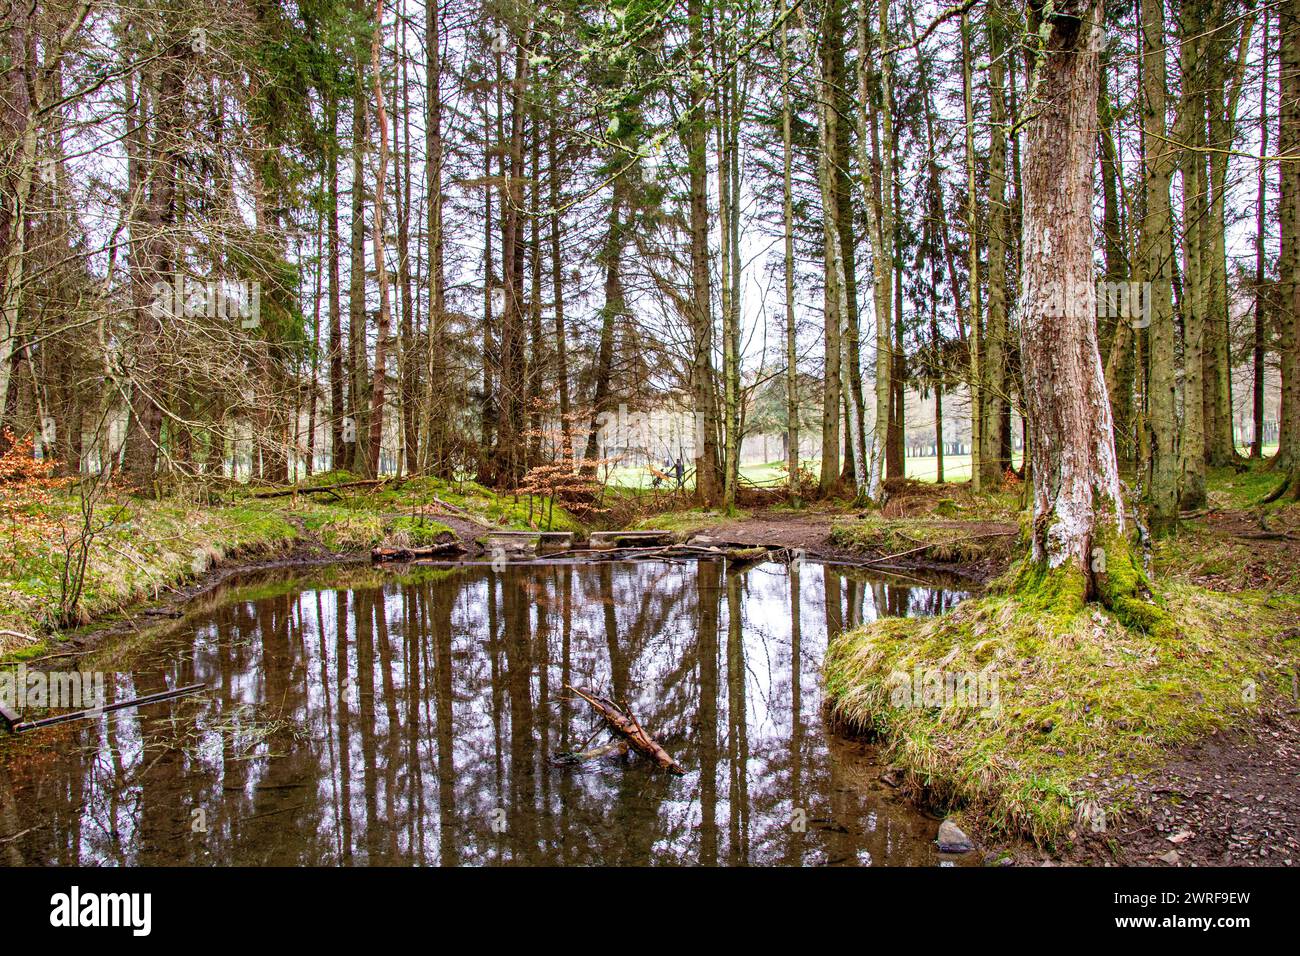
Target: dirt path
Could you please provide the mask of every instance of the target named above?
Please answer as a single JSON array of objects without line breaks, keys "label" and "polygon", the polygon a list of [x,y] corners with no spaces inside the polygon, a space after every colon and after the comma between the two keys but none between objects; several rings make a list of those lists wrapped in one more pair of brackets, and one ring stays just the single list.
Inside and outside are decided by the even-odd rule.
[{"label": "dirt path", "polygon": [[[926,541],[911,539],[901,546],[892,541],[872,541],[870,537],[857,539],[853,545],[841,545],[831,537],[835,521],[853,517],[854,512],[813,512],[802,514],[783,512],[758,512],[748,518],[729,520],[693,532],[687,540],[706,539],[709,543],[742,547],[763,546],[804,552],[805,557],[839,561],[883,571],[922,572],[949,576],[983,584],[1005,569],[1007,562],[1002,555],[974,560],[934,560]],[[1016,525],[1004,522],[947,520],[926,517],[917,519],[917,527],[944,537],[972,540],[1015,535]]]},{"label": "dirt path", "polygon": [[843,552],[832,544],[830,535],[835,515],[822,513],[802,515],[775,515],[768,513],[759,513],[750,518],[723,521],[719,525],[696,532],[720,543],[742,545],[780,547],[805,551],[816,557],[843,557]]},{"label": "dirt path", "polygon": [[[1149,815],[1122,823],[1100,839],[1087,839],[1078,854],[1065,857],[1070,862],[1095,863],[1110,859],[1119,864],[1142,866],[1197,865],[1293,866],[1300,864],[1300,727],[1294,714],[1273,709],[1254,723],[1251,736],[1217,734],[1187,748],[1180,757],[1146,780],[1134,782]],[[1119,851],[1112,856],[1104,841],[1113,841]]]}]

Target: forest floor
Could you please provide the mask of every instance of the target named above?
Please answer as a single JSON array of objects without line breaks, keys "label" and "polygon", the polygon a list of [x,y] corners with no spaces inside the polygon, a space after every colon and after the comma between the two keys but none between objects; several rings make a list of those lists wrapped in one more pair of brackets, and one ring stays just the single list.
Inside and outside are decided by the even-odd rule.
[{"label": "forest floor", "polygon": [[[855,729],[874,728],[890,770],[886,780],[917,801],[954,815],[979,841],[987,862],[1151,865],[1240,863],[1290,865],[1300,860],[1300,507],[1256,504],[1277,480],[1267,468],[1213,473],[1207,508],[1184,518],[1178,535],[1155,543],[1150,570],[1160,596],[1190,623],[1165,642],[1120,625],[1094,606],[1065,622],[1041,614],[1018,617],[998,593],[999,579],[1019,556],[1022,488],[1013,480],[999,492],[973,495],[965,485],[896,482],[883,509],[852,509],[843,502],[810,502],[797,509],[756,491],[733,515],[691,508],[657,511],[670,500],[638,495],[612,500],[605,522],[674,531],[679,539],[724,546],[763,546],[884,571],[938,573],[987,592],[939,619],[911,619],[871,649],[906,673],[917,660],[959,667],[965,653],[999,645],[1016,652],[1002,661],[1004,702],[1023,731],[926,717],[927,711],[908,711],[905,723],[871,710]],[[36,660],[96,641],[152,615],[169,615],[241,569],[363,559],[373,547],[458,541],[472,553],[487,529],[537,529],[540,519],[527,500],[500,496],[473,483],[418,479],[270,497],[258,489],[224,489],[215,499],[147,501],[109,492],[96,505],[83,593],[71,618],[60,620],[63,566],[82,520],[78,496],[62,491],[7,528],[0,582],[0,660]],[[842,670],[858,646],[827,663],[831,697],[869,674]],[[339,473],[312,478],[311,487],[347,485],[355,477]],[[581,530],[577,520],[556,509],[554,530]],[[1243,704],[1242,681],[1259,687]],[[864,629],[847,637],[862,643]]]}]

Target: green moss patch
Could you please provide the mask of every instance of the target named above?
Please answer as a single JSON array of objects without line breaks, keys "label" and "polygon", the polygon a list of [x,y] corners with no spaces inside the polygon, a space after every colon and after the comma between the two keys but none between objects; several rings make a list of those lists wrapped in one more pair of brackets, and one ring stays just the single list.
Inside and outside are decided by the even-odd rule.
[{"label": "green moss patch", "polygon": [[[942,617],[881,620],[837,637],[831,644],[826,663],[827,700],[833,719],[849,730],[878,736],[887,759],[905,771],[909,789],[948,809],[961,809],[968,822],[987,832],[1025,836],[1051,845],[1099,809],[1111,818],[1131,811],[1122,790],[1102,797],[1095,783],[1106,776],[1148,770],[1167,762],[1175,748],[1214,731],[1247,721],[1258,704],[1246,687],[1276,679],[1285,651],[1281,644],[1297,609],[1255,592],[1228,596],[1173,582],[1157,596],[1171,626],[1146,629],[1071,593],[1067,583],[1042,579],[1034,587],[968,600]],[[898,692],[934,675],[981,676],[984,698],[925,698]]]}]

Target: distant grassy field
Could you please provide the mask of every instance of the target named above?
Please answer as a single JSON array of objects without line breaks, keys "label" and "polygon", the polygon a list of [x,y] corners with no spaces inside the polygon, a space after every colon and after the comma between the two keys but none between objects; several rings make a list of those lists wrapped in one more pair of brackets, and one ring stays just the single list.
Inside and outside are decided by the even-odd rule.
[{"label": "distant grassy field", "polygon": [[[759,485],[773,486],[785,484],[784,462],[769,462],[741,465],[741,475],[747,481]],[[623,466],[612,469],[610,475],[610,484],[628,488],[652,488],[653,475],[646,466]],[[906,458],[906,474],[909,478],[925,481],[936,481],[938,472],[937,458],[932,455]],[[970,455],[944,455],[944,480],[948,482],[969,480],[970,475]],[[816,474],[820,467],[820,459],[804,460],[804,467]],[[1021,456],[1018,452],[1013,458],[1019,466]],[[694,484],[688,475],[687,486]]]},{"label": "distant grassy field", "polygon": [[[773,486],[785,483],[784,461],[774,461],[769,463],[741,464],[741,475],[747,481],[759,485]],[[610,485],[633,489],[647,489],[652,487],[653,476],[646,466],[621,466],[610,470]],[[937,481],[939,460],[934,456],[916,456],[905,459],[905,473],[908,478],[923,481]],[[970,480],[971,459],[969,455],[944,455],[944,482],[961,482]],[[804,460],[804,467],[816,474],[820,467],[820,459]],[[1264,446],[1263,454],[1267,458],[1276,452],[1277,444]],[[1014,465],[1019,468],[1022,458],[1021,451],[1013,454]],[[1249,454],[1249,448],[1239,448],[1242,455]],[[692,486],[693,482],[688,475],[686,485]],[[670,483],[662,487],[671,487]]]}]

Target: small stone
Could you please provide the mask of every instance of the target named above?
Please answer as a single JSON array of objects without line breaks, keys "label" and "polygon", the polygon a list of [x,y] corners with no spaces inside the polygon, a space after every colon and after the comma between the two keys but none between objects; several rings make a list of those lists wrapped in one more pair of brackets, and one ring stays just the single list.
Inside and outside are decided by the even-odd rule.
[{"label": "small stone", "polygon": [[965,853],[974,849],[974,844],[960,828],[950,820],[944,820],[940,826],[936,843],[937,842],[940,852]]}]

